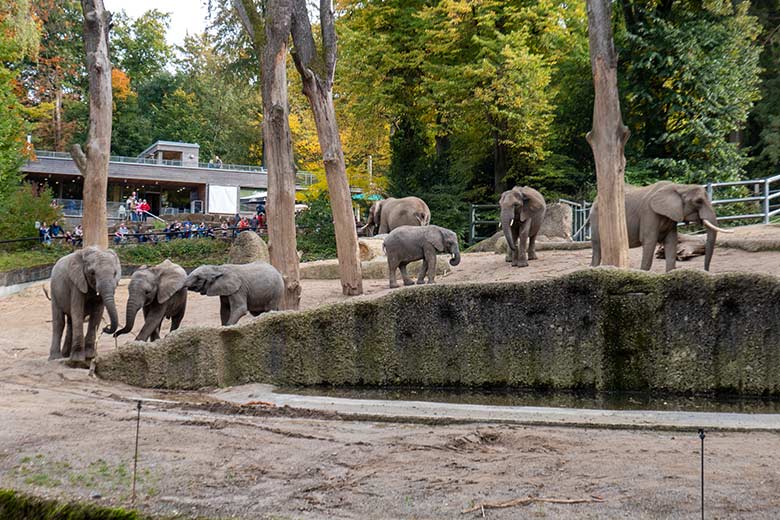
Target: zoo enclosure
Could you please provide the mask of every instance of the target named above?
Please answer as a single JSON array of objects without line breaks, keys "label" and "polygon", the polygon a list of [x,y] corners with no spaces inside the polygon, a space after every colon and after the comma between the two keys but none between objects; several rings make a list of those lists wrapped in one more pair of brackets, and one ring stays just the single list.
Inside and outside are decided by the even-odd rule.
[{"label": "zoo enclosure", "polygon": [[[719,220],[740,221],[748,221],[760,219],[762,223],[769,224],[773,217],[780,215],[780,175],[766,178],[726,182],[712,182],[702,185],[707,191],[708,196],[715,208]],[[472,244],[489,237],[499,228],[499,219],[491,218],[499,206],[495,204],[471,204],[469,219],[469,243]],[[568,205],[572,210],[572,241],[586,241],[590,239],[590,223],[588,219],[592,203],[587,201],[577,202],[559,198],[560,203]],[[750,190],[749,194],[739,193],[719,199],[714,198],[718,191],[732,190],[736,188],[746,188]]]}]

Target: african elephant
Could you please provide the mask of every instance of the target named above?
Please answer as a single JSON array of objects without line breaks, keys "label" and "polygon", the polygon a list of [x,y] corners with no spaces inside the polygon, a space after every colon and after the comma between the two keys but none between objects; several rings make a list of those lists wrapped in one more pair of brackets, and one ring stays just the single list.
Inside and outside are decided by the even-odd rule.
[{"label": "african elephant", "polygon": [[405,285],[411,285],[415,283],[407,276],[406,267],[409,262],[423,259],[423,263],[417,280],[417,284],[423,284],[426,273],[428,277],[428,283],[434,283],[436,268],[436,253],[451,253],[450,265],[455,266],[460,263],[460,255],[457,235],[451,230],[434,225],[422,226],[401,226],[395,229],[385,238],[383,246],[387,255],[389,274],[389,284],[391,288],[399,287],[396,281],[396,268],[400,269]]},{"label": "african elephant", "polygon": [[275,268],[267,263],[258,261],[253,263],[243,264],[203,265],[194,270],[185,280],[185,286],[190,290],[209,296],[220,296],[220,313],[222,325],[234,325],[242,316],[248,312],[255,316],[264,312],[278,309],[284,290],[284,284],[282,276]]},{"label": "african elephant", "polygon": [[499,204],[501,212],[501,223],[508,246],[507,262],[511,260],[513,266],[523,267],[528,266],[528,259],[533,260],[537,258],[535,251],[535,240],[543,222],[546,210],[546,203],[544,198],[537,190],[527,187],[515,187],[502,193]]},{"label": "african elephant", "polygon": [[[105,333],[114,333],[118,324],[114,293],[121,277],[121,265],[115,252],[111,250],[102,250],[94,246],[85,248],[60,258],[52,269],[51,278],[52,338],[49,359],[68,357],[75,361],[83,361],[94,358],[96,354],[97,329],[100,324],[104,309],[109,311],[110,325],[104,329]],[[89,320],[86,339],[83,332],[83,322]],[[62,335],[67,320],[67,328],[64,343],[61,343]]]},{"label": "african elephant", "polygon": [[388,233],[398,227],[406,225],[413,226],[424,226],[429,225],[431,214],[427,205],[422,199],[415,197],[389,198],[375,202],[370,209],[367,223],[360,231],[370,236],[374,234],[383,234]]},{"label": "african elephant", "polygon": [[[643,246],[641,269],[647,270],[651,268],[656,245],[661,242],[664,246],[667,272],[675,268],[678,236],[677,227],[678,222],[692,222],[704,225],[707,229],[707,237],[705,245],[705,270],[709,270],[718,231],[731,232],[717,227],[717,218],[704,187],[697,185],[676,184],[668,181],[661,181],[645,187],[625,186],[625,206],[629,248]],[[598,266],[601,261],[600,241],[598,223],[598,202],[594,201],[590,216],[592,248],[592,266]]]},{"label": "african elephant", "polygon": [[171,319],[171,332],[177,329],[185,314],[187,299],[187,288],[183,286],[187,275],[184,269],[167,259],[163,262],[151,268],[143,266],[134,272],[128,287],[128,300],[126,308],[126,323],[123,329],[114,332],[115,337],[132,331],[138,311],[143,307],[144,325],[136,337],[136,341],[159,340],[161,324],[166,317]]}]

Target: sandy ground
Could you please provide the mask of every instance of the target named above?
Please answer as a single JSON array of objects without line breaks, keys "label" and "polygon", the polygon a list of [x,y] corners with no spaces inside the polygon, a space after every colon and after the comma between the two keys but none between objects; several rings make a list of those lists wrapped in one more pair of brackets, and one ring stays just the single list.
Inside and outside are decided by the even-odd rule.
[{"label": "sandy ground", "polygon": [[[134,440],[135,396],[168,400],[176,403],[146,403],[141,424],[138,507],[146,511],[218,518],[482,518],[482,510],[462,515],[460,511],[483,502],[499,502],[526,496],[604,501],[576,504],[537,503],[483,512],[486,518],[693,518],[699,507],[699,440],[695,432],[651,432],[516,426],[487,424],[439,425],[361,422],[305,411],[236,408],[216,403],[208,392],[165,392],[141,390],[94,379],[85,372],[46,361],[50,338],[50,310],[39,285],[0,301],[0,485],[41,495],[92,500],[103,504],[128,505]],[[707,518],[780,518],[780,435],[768,433],[710,433],[707,438]],[[461,265],[438,283],[481,282],[548,278],[588,267],[590,250],[578,251],[543,251],[528,269],[511,268],[499,255],[487,254],[464,255]],[[719,248],[713,261],[713,272],[750,271],[780,275],[780,252],[751,253]],[[302,306],[306,308],[343,300],[338,281],[304,280]],[[184,325],[219,325],[218,301],[191,293]],[[388,293],[385,280],[365,281],[365,299]],[[100,338],[99,353],[115,348],[113,338]],[[116,299],[124,309],[127,280],[123,280]],[[679,264],[685,268],[702,268],[702,258]],[[632,265],[638,266],[641,251],[631,250]],[[654,270],[661,271],[663,261],[655,260]]]}]

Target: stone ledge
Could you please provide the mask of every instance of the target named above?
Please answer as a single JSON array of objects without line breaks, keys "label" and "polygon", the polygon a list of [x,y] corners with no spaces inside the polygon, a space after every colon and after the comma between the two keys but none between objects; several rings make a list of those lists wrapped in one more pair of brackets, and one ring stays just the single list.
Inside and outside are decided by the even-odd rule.
[{"label": "stone ledge", "polygon": [[780,281],[775,277],[751,274],[711,275],[685,269],[664,275],[600,268],[577,272],[557,279],[534,282],[422,286],[398,290],[374,300],[356,300],[299,312],[276,312],[234,327],[180,329],[155,344],[133,343],[96,360],[99,377],[147,387],[190,389],[251,383],[290,384],[522,386],[544,388],[593,388],[603,390],[653,390],[679,392],[730,392],[743,395],[780,395]]}]

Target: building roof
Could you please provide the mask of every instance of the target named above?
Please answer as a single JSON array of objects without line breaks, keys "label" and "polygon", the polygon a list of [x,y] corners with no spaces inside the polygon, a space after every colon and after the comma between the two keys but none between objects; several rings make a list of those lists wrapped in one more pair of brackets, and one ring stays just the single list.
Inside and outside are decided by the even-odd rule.
[{"label": "building roof", "polygon": [[153,150],[158,149],[164,149],[168,147],[179,148],[190,148],[199,149],[200,148],[198,144],[192,143],[177,142],[171,141],[158,140],[143,151],[139,155],[139,157],[145,156]]}]

